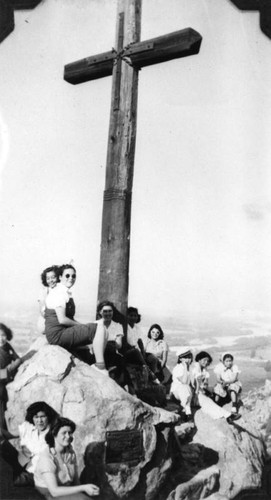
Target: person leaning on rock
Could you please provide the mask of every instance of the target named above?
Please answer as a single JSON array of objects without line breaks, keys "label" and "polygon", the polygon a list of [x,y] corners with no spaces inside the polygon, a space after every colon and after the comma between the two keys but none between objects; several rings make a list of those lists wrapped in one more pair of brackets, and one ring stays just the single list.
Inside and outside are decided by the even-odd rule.
[{"label": "person leaning on rock", "polygon": [[[105,367],[109,370],[110,374],[120,385],[124,386],[127,382],[127,375],[125,367],[125,361],[124,357],[120,351],[122,347],[124,333],[123,326],[120,322],[115,321],[116,317],[122,319],[122,317],[118,312],[113,303],[107,300],[104,300],[98,304],[97,311],[97,317],[99,318],[96,322],[99,328],[105,329],[104,344],[103,349],[104,355]],[[102,369],[103,365],[101,365]]]},{"label": "person leaning on rock", "polygon": [[[34,486],[33,476],[37,462],[39,453],[47,447],[45,437],[51,425],[57,414],[49,405],[42,401],[38,401],[30,405],[27,409],[24,422],[18,426],[19,436],[13,436],[7,432],[2,433],[1,451],[3,459],[13,468],[13,478],[15,486]],[[19,451],[9,443],[8,439],[14,438],[19,437]]]},{"label": "person leaning on rock", "polygon": [[23,357],[19,357],[9,342],[13,338],[13,334],[12,330],[2,323],[0,323],[0,429],[6,429],[5,413],[8,396],[6,388],[7,383],[11,382],[17,371],[20,365],[26,360],[32,357],[35,351],[30,351],[25,355]]},{"label": "person leaning on rock", "polygon": [[90,364],[94,363],[92,352],[92,344],[96,362],[96,367],[101,372],[107,373],[104,366],[104,358],[105,330],[103,324],[90,323],[86,324],[82,324],[74,319],[75,313],[75,304],[72,296],[71,289],[74,285],[76,280],[76,269],[70,264],[66,264],[59,267],[59,278],[60,282],[54,287],[46,297],[45,302],[45,332],[47,340],[50,344],[60,346],[81,357],[80,349],[85,346],[87,350],[87,357],[84,356],[86,361]]},{"label": "person leaning on rock", "polygon": [[93,484],[80,484],[78,476],[76,455],[72,446],[73,434],[76,428],[75,423],[66,418],[58,417],[55,421],[45,438],[47,445],[43,452],[40,454],[34,476],[35,485],[38,491],[48,500],[53,500],[53,498],[61,498],[61,500],[86,500],[93,496],[99,495],[99,487]]}]

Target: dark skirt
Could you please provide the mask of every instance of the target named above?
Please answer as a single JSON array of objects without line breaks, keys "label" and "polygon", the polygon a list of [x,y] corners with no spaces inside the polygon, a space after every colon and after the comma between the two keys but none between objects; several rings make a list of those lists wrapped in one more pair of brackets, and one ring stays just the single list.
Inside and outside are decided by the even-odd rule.
[{"label": "dark skirt", "polygon": [[45,316],[45,332],[48,342],[53,345],[57,345],[71,351],[79,347],[92,344],[94,339],[97,327],[97,323],[89,323],[84,325],[78,324],[68,327],[61,325],[58,321],[56,313],[54,309],[46,309]]}]

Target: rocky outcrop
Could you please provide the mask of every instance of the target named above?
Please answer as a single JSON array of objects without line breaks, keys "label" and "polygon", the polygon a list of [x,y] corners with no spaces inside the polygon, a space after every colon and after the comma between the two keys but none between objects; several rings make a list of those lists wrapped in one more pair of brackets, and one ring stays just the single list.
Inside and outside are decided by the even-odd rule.
[{"label": "rocky outcrop", "polygon": [[242,412],[246,420],[252,427],[257,429],[262,436],[266,446],[267,458],[271,460],[271,380],[266,380],[265,386],[259,389],[250,391],[243,401],[244,406]]},{"label": "rocky outcrop", "polygon": [[[8,387],[9,401],[6,416],[10,432],[16,432],[19,423],[23,422],[26,408],[34,401],[44,400],[58,412],[74,421],[77,425],[74,442],[74,446],[78,456],[80,470],[84,469],[83,455],[88,460],[90,456],[96,468],[104,491],[104,498],[130,498],[134,500],[138,498],[152,499],[165,481],[172,466],[172,455],[170,450],[172,439],[172,425],[178,421],[178,415],[157,408],[153,408],[127,393],[108,377],[82,362],[71,357],[69,353],[60,347],[45,345],[28,361],[21,366],[14,380]],[[129,462],[129,455],[126,462],[116,463],[106,462],[106,431],[140,431],[143,439],[143,453],[140,459]]]},{"label": "rocky outcrop", "polygon": [[200,444],[218,454],[217,466],[220,471],[220,482],[219,493],[226,496],[230,499],[234,498],[239,492],[249,488],[253,488],[257,489],[261,487],[262,479],[262,473],[265,460],[265,453],[264,444],[260,432],[254,428],[243,418],[239,420],[233,425],[229,425],[225,419],[213,420],[200,410],[195,415],[196,434],[193,438],[193,443]]},{"label": "rocky outcrop", "polygon": [[[89,482],[96,482],[97,477],[102,487],[102,500],[124,499],[129,500],[195,500],[206,498],[213,500],[234,499],[238,493],[250,489],[259,491],[262,481],[262,471],[266,457],[264,439],[268,441],[271,430],[270,414],[271,402],[271,383],[245,400],[241,419],[230,426],[225,419],[213,420],[200,410],[195,413],[195,425],[188,423],[180,424],[178,414],[152,407],[126,392],[111,379],[84,363],[73,358],[68,352],[57,346],[40,345],[37,353],[20,367],[15,379],[8,387],[9,399],[7,417],[10,432],[16,432],[18,424],[23,421],[27,406],[36,400],[44,400],[58,412],[74,421],[77,425],[74,443],[83,477]],[[126,435],[128,431],[139,433],[143,442],[142,453],[135,457],[130,449],[125,459],[108,460],[109,438],[108,432],[117,432]]]}]

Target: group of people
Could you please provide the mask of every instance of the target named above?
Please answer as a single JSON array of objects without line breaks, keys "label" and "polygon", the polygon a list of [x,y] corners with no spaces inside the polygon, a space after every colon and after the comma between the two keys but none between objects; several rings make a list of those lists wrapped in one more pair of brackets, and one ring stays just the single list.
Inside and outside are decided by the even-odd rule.
[{"label": "group of people", "polygon": [[[234,358],[231,353],[225,352],[221,357],[220,361],[214,370],[217,380],[212,393],[208,386],[209,375],[208,368],[212,362],[212,357],[207,351],[200,351],[195,357],[195,361],[193,364],[193,355],[190,349],[184,348],[178,351],[177,363],[172,372],[173,379],[171,387],[171,394],[181,403],[186,421],[192,420],[192,406],[201,408],[203,412],[215,419],[225,418],[230,424],[241,417],[238,411],[238,398],[242,389],[241,383],[238,379],[240,371],[234,363]],[[223,408],[224,404],[231,401],[232,405],[231,412]]]},{"label": "group of people", "polygon": [[105,300],[98,304],[97,311],[97,319],[90,323],[82,324],[75,320],[75,305],[72,295],[71,289],[74,285],[76,280],[76,271],[73,265],[67,264],[61,266],[52,266],[45,269],[40,276],[44,287],[44,292],[39,299],[41,317],[44,318],[43,332],[50,344],[59,345],[86,362],[92,365],[102,373],[109,374],[114,378],[124,387],[129,384],[129,374],[126,368],[128,364],[134,364],[143,367],[147,367],[150,378],[157,383],[169,384],[172,376],[166,366],[168,347],[167,343],[163,340],[164,334],[161,327],[157,324],[151,325],[146,339],[139,326],[140,316],[136,307],[129,307],[125,317],[117,310],[112,302]]},{"label": "group of people", "polygon": [[[199,407],[214,419],[225,418],[230,424],[240,417],[238,410],[238,400],[242,387],[238,378],[240,373],[231,353],[224,353],[214,371],[218,380],[212,392],[208,385],[209,374],[208,368],[212,362],[212,356],[206,351],[199,352],[193,360],[193,354],[189,348],[178,349],[177,362],[171,373],[167,366],[169,347],[164,338],[164,332],[159,324],[152,324],[145,336],[139,325],[141,318],[137,308],[129,307],[125,317],[117,310],[112,302],[105,300],[98,305],[97,318],[92,323],[82,324],[75,319],[75,306],[71,290],[76,280],[76,268],[70,264],[47,267],[41,274],[43,293],[39,299],[40,311],[40,326],[49,344],[60,346],[94,367],[105,375],[109,375],[124,388],[130,389],[131,380],[128,367],[135,366],[144,373],[155,389],[155,383],[164,389],[161,407],[166,401],[166,393],[180,405],[181,413],[186,421],[192,420],[193,408]],[[99,494],[99,488],[93,484],[79,485],[75,454],[71,446],[72,437],[76,424],[59,416],[44,402],[33,403],[27,410],[25,421],[19,428],[20,446],[20,454],[8,441],[14,437],[8,432],[5,419],[7,396],[6,384],[11,381],[22,362],[33,355],[33,350],[20,358],[11,346],[12,332],[6,325],[0,322],[0,434],[2,454],[13,467],[15,485],[34,484],[47,499],[54,497],[83,499],[85,495],[94,496]],[[227,401],[232,403],[231,411],[226,410],[223,406]]]},{"label": "group of people", "polygon": [[[58,415],[49,405],[41,400],[30,405],[27,409],[24,422],[18,427],[18,435],[1,436],[1,453],[4,459],[12,467],[15,486],[34,486],[46,500],[57,498],[61,500],[85,500],[98,495],[100,491],[98,486],[90,483],[80,484],[77,466],[77,458],[72,445],[73,437],[76,427],[75,423],[69,419]],[[9,439],[19,437],[19,452],[9,441]]]}]

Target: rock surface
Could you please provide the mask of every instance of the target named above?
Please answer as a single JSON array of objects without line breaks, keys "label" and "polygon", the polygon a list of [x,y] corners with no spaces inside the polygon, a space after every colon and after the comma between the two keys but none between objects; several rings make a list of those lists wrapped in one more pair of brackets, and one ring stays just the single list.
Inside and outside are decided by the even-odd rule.
[{"label": "rock surface", "polygon": [[253,488],[257,489],[261,487],[262,478],[262,474],[265,458],[265,453],[264,444],[260,432],[255,429],[243,418],[239,420],[233,425],[229,425],[225,419],[212,420],[200,410],[195,414],[195,423],[197,430],[193,440],[194,444],[200,444],[218,454],[218,462],[216,464],[220,471],[220,482],[219,493],[232,499],[241,491],[247,488]]},{"label": "rock surface", "polygon": [[[94,368],[78,360],[74,360],[68,352],[57,346],[45,345],[28,361],[21,366],[14,380],[8,387],[9,401],[6,416],[10,432],[16,432],[19,423],[24,420],[25,410],[32,402],[44,400],[58,412],[74,421],[78,427],[75,433],[74,445],[79,461],[79,470],[84,469],[83,456],[87,447],[91,444],[91,451],[87,455],[95,456],[95,462],[104,490],[104,498],[128,498],[131,494],[131,499],[142,498],[150,499],[154,498],[161,485],[165,481],[172,464],[170,449],[172,432],[171,425],[179,420],[177,415],[145,404],[119,387],[114,381]],[[126,463],[112,464],[105,463],[105,453],[106,431],[142,430],[145,455],[136,463]]]},{"label": "rock surface", "polygon": [[[79,467],[88,482],[96,482],[94,472],[100,480],[103,500],[123,499],[128,500],[195,500],[206,498],[213,500],[234,499],[238,493],[250,488],[256,492],[261,486],[263,464],[266,458],[264,440],[268,441],[271,435],[271,383],[266,385],[264,389],[251,393],[244,403],[241,420],[230,426],[224,419],[214,421],[200,410],[195,413],[195,426],[190,423],[180,423],[177,414],[149,406],[120,388],[114,381],[81,361],[73,359],[68,352],[57,346],[44,345],[39,347],[39,351],[32,358],[21,366],[14,380],[8,387],[9,399],[6,417],[11,432],[16,432],[19,423],[23,422],[26,409],[33,401],[44,400],[62,415],[72,419],[78,425],[75,434],[74,445],[79,461]],[[144,452],[141,458],[134,462],[111,463],[106,458],[106,432],[132,430],[142,431]],[[85,452],[85,465],[82,459]]]}]

